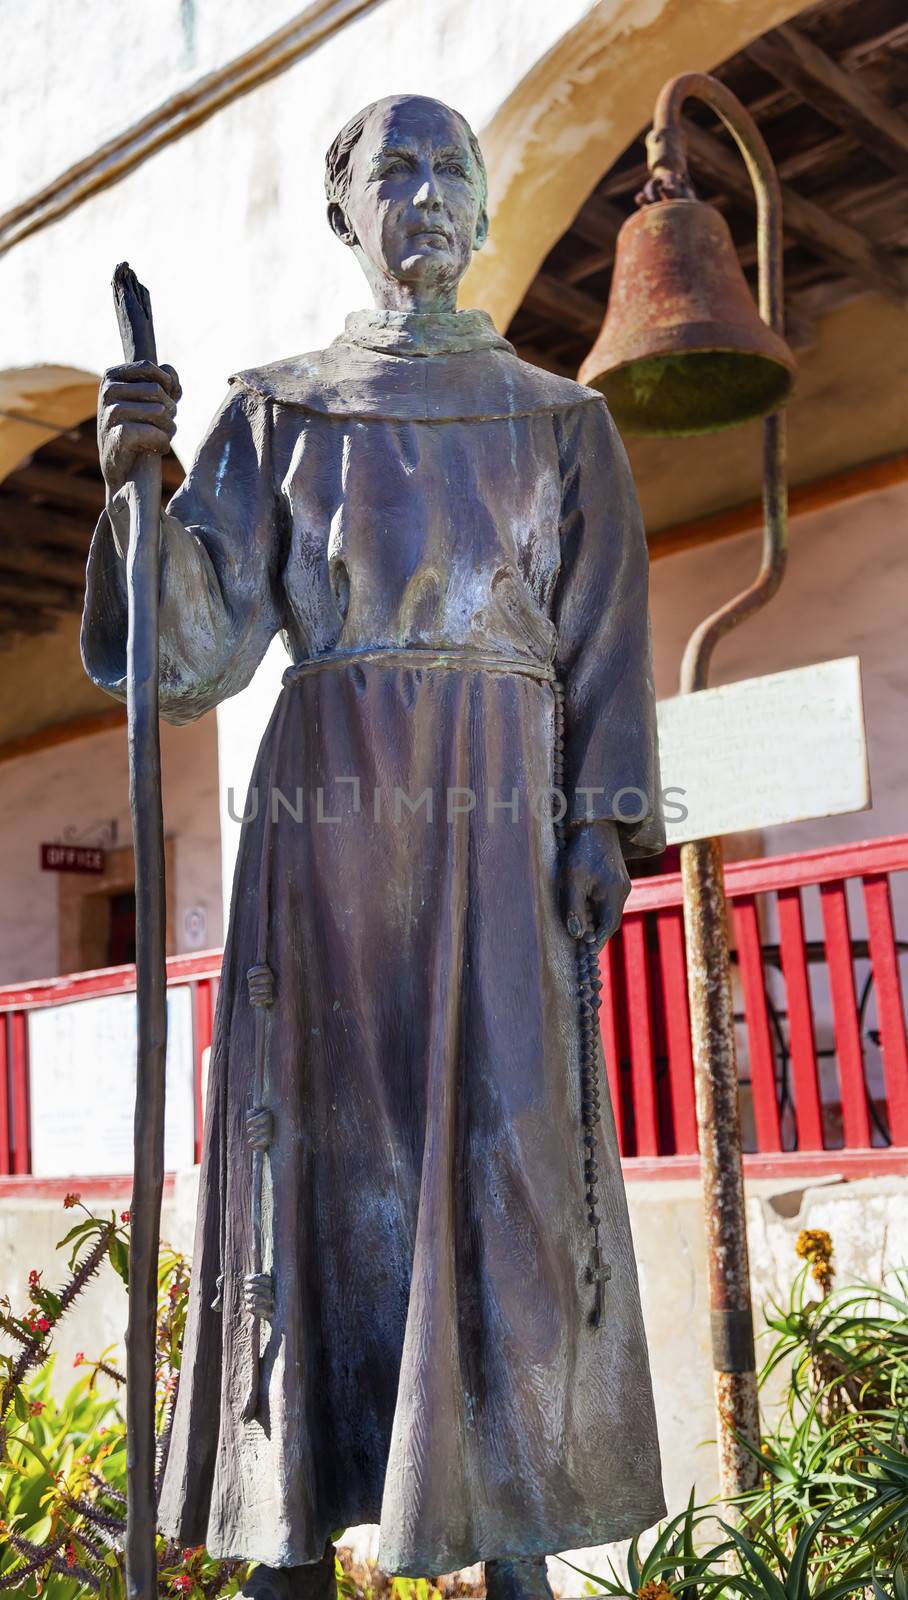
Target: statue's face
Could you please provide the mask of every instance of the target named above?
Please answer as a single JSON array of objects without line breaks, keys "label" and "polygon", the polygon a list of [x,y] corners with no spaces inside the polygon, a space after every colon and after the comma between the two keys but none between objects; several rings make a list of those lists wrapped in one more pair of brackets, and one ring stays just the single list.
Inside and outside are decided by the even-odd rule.
[{"label": "statue's face", "polygon": [[465,272],[473,251],[484,242],[488,224],[482,204],[479,176],[463,122],[445,107],[430,99],[410,97],[375,108],[351,156],[348,199],[342,216],[331,217],[337,232],[356,248],[372,285],[393,280],[416,291],[449,295]]}]

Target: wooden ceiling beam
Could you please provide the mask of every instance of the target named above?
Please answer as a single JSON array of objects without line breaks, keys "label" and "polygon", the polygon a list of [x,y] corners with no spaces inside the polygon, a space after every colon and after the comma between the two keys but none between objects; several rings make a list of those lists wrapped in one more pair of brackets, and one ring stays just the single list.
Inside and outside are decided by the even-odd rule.
[{"label": "wooden ceiling beam", "polygon": [[811,39],[788,23],[783,25],[749,44],[747,55],[778,81],[797,93],[801,99],[829,121],[854,137],[877,159],[901,175],[908,173],[908,123],[854,73],[848,73]]},{"label": "wooden ceiling beam", "polygon": [[15,641],[15,635],[38,635],[54,632],[59,624],[59,617],[52,613],[43,612],[39,610],[24,611],[18,606],[0,604],[0,649],[10,648]]},{"label": "wooden ceiling beam", "polygon": [[36,607],[57,610],[68,610],[81,609],[82,595],[80,590],[39,580],[0,573],[0,604],[20,605],[29,608]]},{"label": "wooden ceiling beam", "polygon": [[93,427],[91,432],[82,430],[65,432],[54,437],[41,446],[39,456],[42,462],[59,459],[75,462],[93,468],[96,475],[100,475],[100,463],[96,436]]},{"label": "wooden ceiling beam", "polygon": [[888,51],[900,48],[908,41],[908,17],[880,32],[872,32],[844,50],[838,56],[839,64],[843,67],[857,65],[868,57],[880,51]]},{"label": "wooden ceiling beam", "polygon": [[625,219],[625,213],[618,207],[612,204],[596,189],[588,198],[576,216],[570,231],[597,249],[614,249],[616,238]]},{"label": "wooden ceiling beam", "polygon": [[[96,439],[93,431],[62,434],[48,441],[34,456],[29,464],[59,470],[64,477],[75,477],[78,482],[94,482],[103,501],[104,491]],[[182,484],[185,474],[177,457],[172,452],[162,459],[162,477],[165,488],[174,490]]]},{"label": "wooden ceiling beam", "polygon": [[576,285],[604,270],[608,270],[613,265],[615,252],[613,248],[602,250],[594,250],[566,269],[562,269],[558,275],[561,280],[569,284]]},{"label": "wooden ceiling beam", "polygon": [[853,155],[860,148],[857,139],[846,133],[838,133],[825,140],[808,143],[805,147],[779,159],[775,165],[781,180],[790,181],[822,171]]},{"label": "wooden ceiling beam", "polygon": [[567,283],[550,272],[542,271],[527,290],[524,305],[552,322],[559,328],[566,325],[592,340],[598,332],[604,315],[604,307],[599,300]]},{"label": "wooden ceiling beam", "polygon": [[26,548],[21,545],[0,544],[0,574],[5,575],[19,573],[34,577],[49,579],[80,589],[84,589],[85,577],[85,561],[61,552],[51,552],[35,547]]},{"label": "wooden ceiling beam", "polygon": [[632,191],[635,193],[645,185],[649,175],[645,158],[617,172],[611,171],[604,176],[596,190],[596,196],[605,201],[611,196],[624,195]]},{"label": "wooden ceiling beam", "polygon": [[5,487],[0,492],[0,545],[18,546],[25,540],[36,545],[59,546],[66,550],[75,551],[84,557],[87,553],[95,520],[85,516],[71,517],[58,509],[40,506],[20,496],[7,492]]},{"label": "wooden ceiling beam", "polygon": [[[785,234],[797,239],[840,273],[844,273],[899,304],[904,304],[908,296],[908,265],[852,227],[787,185],[781,184]],[[714,135],[685,121],[689,154],[694,163],[751,209],[755,206],[751,182],[742,161]]]},{"label": "wooden ceiling beam", "polygon": [[74,507],[92,512],[97,516],[103,508],[104,500],[103,484],[99,480],[81,477],[55,469],[36,461],[30,466],[18,469],[4,481],[4,489],[20,494],[38,495],[55,503]]}]

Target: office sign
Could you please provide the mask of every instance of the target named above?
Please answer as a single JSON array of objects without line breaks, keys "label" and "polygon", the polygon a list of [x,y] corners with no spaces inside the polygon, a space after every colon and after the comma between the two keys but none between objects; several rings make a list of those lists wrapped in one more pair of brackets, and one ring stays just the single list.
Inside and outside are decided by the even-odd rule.
[{"label": "office sign", "polygon": [[66,872],[89,874],[103,874],[106,861],[104,849],[97,847],[80,846],[55,843],[42,843],[40,847],[41,857],[41,869],[45,871]]}]

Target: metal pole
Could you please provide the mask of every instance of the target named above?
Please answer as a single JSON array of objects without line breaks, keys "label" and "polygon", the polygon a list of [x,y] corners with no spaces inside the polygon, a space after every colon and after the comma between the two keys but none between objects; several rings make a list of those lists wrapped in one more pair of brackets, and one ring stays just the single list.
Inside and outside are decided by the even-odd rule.
[{"label": "metal pole", "polygon": [[[158,702],[158,622],[161,462],[158,455],[143,455],[135,462],[130,489],[130,534],[126,568],[128,615],[127,650],[127,705],[129,780],[135,863],[137,953],[137,1067],[129,1270],[129,1316],[127,1334],[127,1484],[126,1585],[128,1600],[157,1600],[155,1374],[158,1246],[163,1182],[166,1036],[165,886]],[[124,262],[116,270],[112,286],[126,361],[157,360],[149,294]]]},{"label": "metal pole", "polygon": [[[683,844],[681,861],[699,1144],[706,1224],[711,1334],[721,1497],[729,1501],[758,1482],[759,1460],[740,1440],[758,1451],[760,1435],[747,1238],[734,1018],[721,845],[715,838]],[[682,187],[687,180],[685,136],[681,122],[682,105],[691,96],[707,102],[729,128],[747,164],[757,198],[759,298],[761,316],[778,334],[783,334],[781,194],[771,156],[750,114],[723,84],[705,74],[689,73],[671,80],[660,93],[647,146],[651,173],[666,167]],[[761,567],[754,583],[703,621],[689,639],[681,666],[681,693],[695,692],[706,687],[711,656],[720,638],[770,601],[782,580],[787,557],[787,500],[784,416],[776,412],[763,422],[763,543]]]}]

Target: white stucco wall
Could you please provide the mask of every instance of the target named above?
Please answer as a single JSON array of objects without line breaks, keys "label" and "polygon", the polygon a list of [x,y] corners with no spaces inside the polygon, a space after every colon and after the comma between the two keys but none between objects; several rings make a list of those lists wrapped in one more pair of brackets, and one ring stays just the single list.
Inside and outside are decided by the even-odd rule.
[{"label": "white stucco wall", "polygon": [[[3,915],[0,919],[0,983],[24,982],[58,973],[58,874],[39,870],[40,843],[62,841],[65,828],[72,828],[81,842],[96,843],[98,826],[116,821],[118,847],[130,844],[126,734],[122,727],[4,763],[0,768],[0,879],[3,885]],[[211,715],[187,727],[162,726],[162,773],[165,802],[165,833],[174,840],[175,870],[171,887],[176,951],[220,945],[223,935],[218,824],[218,757],[215,719]],[[206,927],[203,941],[189,941],[184,924],[185,913],[196,906],[205,912]]]},{"label": "white stucco wall", "polygon": [[[523,73],[591,6],[591,0],[566,0],[561,6],[505,0],[491,8],[481,0],[440,0],[414,8],[407,0],[385,0],[282,74],[235,102],[67,217],[25,240],[0,260],[0,294],[19,312],[0,333],[0,368],[53,360],[94,371],[119,357],[108,282],[115,262],[127,257],[152,290],[160,352],[180,368],[184,389],[179,440],[182,455],[192,452],[233,370],[326,343],[340,330],[345,313],[366,300],[358,267],[326,227],[323,185],[323,154],[342,123],[368,100],[409,87],[450,100],[480,128]],[[53,48],[44,50],[36,33],[19,43],[19,67],[3,66],[12,91],[3,113],[9,135],[28,124],[36,151],[11,162],[16,194],[30,189],[39,165],[45,179],[184,82],[179,3],[170,0],[163,13],[130,8],[126,42],[119,35],[120,9],[98,0],[75,12],[60,1],[53,7]],[[236,26],[219,28],[208,55],[219,61],[248,41],[250,9],[232,0],[225,10]],[[254,11],[256,38],[297,9],[274,1]],[[63,250],[68,266],[64,284],[47,266]],[[196,7],[200,19],[212,18],[220,8],[210,0]],[[17,10],[16,30],[30,34],[30,24]],[[35,75],[34,59],[48,56],[46,73]],[[136,80],[123,74],[120,61],[128,60]],[[49,96],[54,105],[53,127],[45,114]]]},{"label": "white stucco wall", "polygon": [[166,97],[223,64],[293,17],[300,8],[298,0],[258,0],[254,8],[240,0],[161,0],[153,6],[111,4],[111,0],[82,0],[78,8],[63,0],[47,0],[40,6],[23,8],[11,0],[0,0],[0,22],[5,43],[3,69],[3,123],[22,134],[13,159],[5,161],[0,176],[0,210],[5,210],[56,177],[58,173],[158,105]]}]

